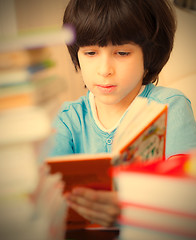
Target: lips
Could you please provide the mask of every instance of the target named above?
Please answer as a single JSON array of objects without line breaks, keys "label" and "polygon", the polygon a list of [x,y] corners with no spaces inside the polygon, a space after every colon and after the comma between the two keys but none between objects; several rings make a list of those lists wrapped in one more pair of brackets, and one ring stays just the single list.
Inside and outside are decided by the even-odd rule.
[{"label": "lips", "polygon": [[103,93],[112,93],[114,90],[115,92],[115,90],[117,86],[115,85],[97,85],[97,87],[99,90],[100,91]]}]

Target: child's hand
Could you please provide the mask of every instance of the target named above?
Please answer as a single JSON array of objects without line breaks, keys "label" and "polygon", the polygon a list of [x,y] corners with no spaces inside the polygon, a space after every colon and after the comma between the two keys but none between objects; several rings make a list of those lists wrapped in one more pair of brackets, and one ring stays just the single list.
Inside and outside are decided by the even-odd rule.
[{"label": "child's hand", "polygon": [[75,188],[71,193],[67,194],[67,199],[69,206],[82,216],[87,219],[94,223],[96,223],[106,227],[112,226],[115,222],[120,212],[120,208],[118,203],[117,194],[116,192],[102,191],[94,190],[86,188],[80,188]]}]

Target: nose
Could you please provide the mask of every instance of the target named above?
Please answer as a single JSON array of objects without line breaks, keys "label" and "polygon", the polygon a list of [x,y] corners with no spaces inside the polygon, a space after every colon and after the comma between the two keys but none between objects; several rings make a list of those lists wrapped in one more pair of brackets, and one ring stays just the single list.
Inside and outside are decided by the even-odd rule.
[{"label": "nose", "polygon": [[114,67],[112,63],[112,60],[107,56],[103,56],[105,57],[102,57],[99,63],[98,70],[98,75],[102,76],[103,77],[108,77],[114,74]]}]

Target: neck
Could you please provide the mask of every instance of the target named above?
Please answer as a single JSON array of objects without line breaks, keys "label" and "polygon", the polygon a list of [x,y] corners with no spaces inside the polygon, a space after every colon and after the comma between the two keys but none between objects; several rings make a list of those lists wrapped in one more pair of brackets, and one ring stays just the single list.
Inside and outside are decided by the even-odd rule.
[{"label": "neck", "polygon": [[98,118],[102,125],[107,129],[113,128],[118,122],[121,118],[127,109],[133,101],[138,94],[140,90],[141,86],[135,92],[129,95],[118,103],[116,104],[105,104],[96,100],[96,97],[95,99],[96,109]]},{"label": "neck", "polygon": [[99,120],[106,129],[109,129],[116,125],[118,121],[119,121],[123,114],[126,110],[126,108],[121,109],[123,108],[114,107],[116,108],[109,106],[105,106],[102,108],[97,108],[97,115]]}]

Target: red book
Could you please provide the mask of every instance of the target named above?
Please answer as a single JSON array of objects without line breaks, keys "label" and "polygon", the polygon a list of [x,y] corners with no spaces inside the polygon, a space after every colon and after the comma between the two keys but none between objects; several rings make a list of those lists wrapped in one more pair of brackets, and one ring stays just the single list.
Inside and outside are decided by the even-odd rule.
[{"label": "red book", "polygon": [[128,166],[120,166],[113,169],[113,172],[122,208],[121,214],[119,221],[123,224],[159,231],[177,234],[181,236],[196,237],[196,175],[194,176],[190,170],[190,164],[196,163],[196,157],[193,161],[189,155],[178,155],[166,161],[159,161],[142,165],[138,163],[134,163]]}]

